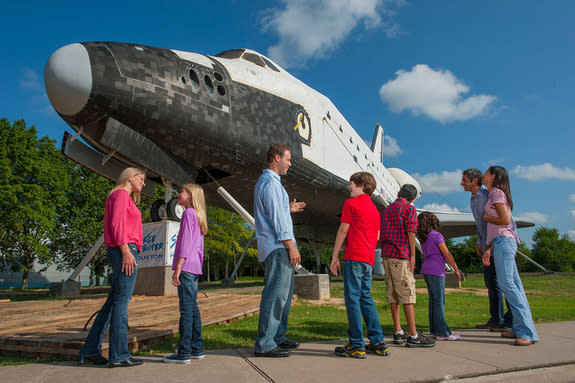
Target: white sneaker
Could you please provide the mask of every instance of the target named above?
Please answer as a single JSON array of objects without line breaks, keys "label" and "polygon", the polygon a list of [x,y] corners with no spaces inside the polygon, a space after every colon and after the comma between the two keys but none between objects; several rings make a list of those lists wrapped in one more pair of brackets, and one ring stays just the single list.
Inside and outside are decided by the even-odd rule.
[{"label": "white sneaker", "polygon": [[452,333],[452,334],[447,337],[435,336],[435,339],[441,341],[455,341],[460,339],[461,338],[459,334]]}]

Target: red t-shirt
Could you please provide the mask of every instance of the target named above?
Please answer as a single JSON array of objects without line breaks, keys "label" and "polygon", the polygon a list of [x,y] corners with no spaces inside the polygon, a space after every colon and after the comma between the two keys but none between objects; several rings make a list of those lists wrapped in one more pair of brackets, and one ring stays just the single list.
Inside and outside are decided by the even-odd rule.
[{"label": "red t-shirt", "polygon": [[365,262],[373,266],[374,262],[375,250],[377,245],[378,233],[380,228],[379,221],[379,212],[372,201],[370,196],[366,194],[362,194],[354,198],[350,198],[345,201],[340,221],[350,225],[347,236],[343,260],[349,260]]}]

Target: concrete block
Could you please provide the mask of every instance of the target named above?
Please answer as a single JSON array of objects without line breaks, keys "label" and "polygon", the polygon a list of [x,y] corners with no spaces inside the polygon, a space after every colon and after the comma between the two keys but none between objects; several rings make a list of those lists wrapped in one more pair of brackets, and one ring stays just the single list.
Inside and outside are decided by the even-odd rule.
[{"label": "concrete block", "polygon": [[315,300],[328,299],[330,298],[329,275],[327,274],[315,274],[299,275],[295,274],[295,280],[294,293],[299,297],[304,299]]},{"label": "concrete block", "polygon": [[80,294],[81,283],[76,281],[70,280],[63,280],[60,282],[54,282],[50,283],[50,295],[57,297],[72,297],[79,296]]},{"label": "concrete block", "polygon": [[159,266],[155,267],[138,268],[137,276],[133,294],[136,295],[159,296],[168,296],[177,295],[177,288],[171,284],[171,279],[172,273],[171,266]]},{"label": "concrete block", "polygon": [[454,272],[446,272],[445,275],[445,287],[454,288],[461,288],[461,284]]}]

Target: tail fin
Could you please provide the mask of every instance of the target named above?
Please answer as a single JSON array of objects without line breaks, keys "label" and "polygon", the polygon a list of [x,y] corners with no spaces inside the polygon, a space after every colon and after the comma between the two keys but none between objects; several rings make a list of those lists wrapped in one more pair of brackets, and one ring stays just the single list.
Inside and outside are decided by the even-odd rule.
[{"label": "tail fin", "polygon": [[383,138],[383,129],[382,125],[378,123],[375,130],[373,138],[371,144],[371,151],[375,154],[376,154],[380,161],[381,162],[383,162],[383,147],[384,143]]}]

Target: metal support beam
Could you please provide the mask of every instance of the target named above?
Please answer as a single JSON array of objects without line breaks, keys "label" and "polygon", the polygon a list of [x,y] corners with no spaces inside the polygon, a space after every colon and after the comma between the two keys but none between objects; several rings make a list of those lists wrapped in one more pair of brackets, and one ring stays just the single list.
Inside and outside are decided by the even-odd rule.
[{"label": "metal support beam", "polygon": [[246,254],[248,249],[252,242],[255,238],[255,231],[254,231],[251,236],[249,240],[244,248],[244,250],[237,263],[234,269],[228,278],[222,281],[222,284],[226,285],[230,285],[234,283],[236,274]]},{"label": "metal support beam", "polygon": [[79,265],[77,266],[68,279],[69,280],[74,281],[78,276],[83,269],[89,262],[97,252],[104,243],[104,235],[102,234],[94,245],[90,250],[87,255],[83,258]]},{"label": "metal support beam", "polygon": [[517,253],[539,268],[539,269],[543,270],[545,274],[554,274],[554,272],[547,269],[530,258],[529,257],[518,250]]}]

